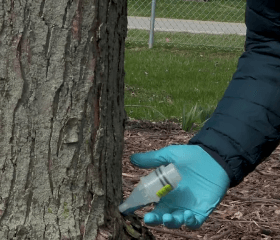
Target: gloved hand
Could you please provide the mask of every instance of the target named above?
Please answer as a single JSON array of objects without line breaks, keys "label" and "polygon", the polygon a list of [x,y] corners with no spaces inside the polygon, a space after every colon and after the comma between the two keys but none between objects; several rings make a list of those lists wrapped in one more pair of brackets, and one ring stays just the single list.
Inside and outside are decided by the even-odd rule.
[{"label": "gloved hand", "polygon": [[220,203],[229,187],[230,179],[225,171],[212,157],[199,146],[195,145],[172,145],[161,149],[145,153],[138,153],[131,156],[131,163],[141,168],[154,168],[172,163],[176,166],[182,178],[176,189],[175,189],[159,200],[153,211],[144,215],[144,221],[147,225],[152,226],[163,224],[168,228],[179,228],[184,224],[190,229],[195,229],[199,228],[216,207]]}]

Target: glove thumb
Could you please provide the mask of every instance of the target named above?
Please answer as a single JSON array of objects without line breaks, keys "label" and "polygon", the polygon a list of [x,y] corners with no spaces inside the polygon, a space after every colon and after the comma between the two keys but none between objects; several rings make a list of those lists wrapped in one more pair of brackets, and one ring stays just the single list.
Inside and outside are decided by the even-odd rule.
[{"label": "glove thumb", "polygon": [[166,150],[167,147],[156,151],[152,151],[144,153],[139,153],[131,155],[130,159],[131,163],[139,167],[140,168],[154,168],[158,167],[162,165],[166,165],[165,166],[173,162],[173,161],[169,156],[168,151],[166,151]]}]

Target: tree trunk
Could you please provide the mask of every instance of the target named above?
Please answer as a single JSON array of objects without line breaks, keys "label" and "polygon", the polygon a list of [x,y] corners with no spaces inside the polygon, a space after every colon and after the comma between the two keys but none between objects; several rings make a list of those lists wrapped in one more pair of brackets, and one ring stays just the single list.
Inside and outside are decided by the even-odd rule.
[{"label": "tree trunk", "polygon": [[[125,116],[124,105],[124,43],[127,25],[127,12],[125,0],[2,0],[0,6],[0,240],[36,239],[64,240],[69,239],[131,239],[124,229],[124,222],[117,208],[122,198],[122,165],[123,137]],[[147,239],[143,231],[141,239]]]}]

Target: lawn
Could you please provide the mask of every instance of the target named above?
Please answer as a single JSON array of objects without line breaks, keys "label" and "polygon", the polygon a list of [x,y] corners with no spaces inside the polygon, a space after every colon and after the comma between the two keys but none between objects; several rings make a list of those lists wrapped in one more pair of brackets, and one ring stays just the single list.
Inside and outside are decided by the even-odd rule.
[{"label": "lawn", "polygon": [[[155,32],[154,37],[154,46],[177,47],[184,48],[192,46],[196,48],[201,47],[205,48],[206,47],[210,48],[214,47],[229,51],[234,50],[234,51],[238,50],[242,50],[244,46],[245,36],[235,35],[229,35],[199,34],[188,33],[162,32]],[[149,31],[143,30],[138,30],[132,29],[134,30],[128,30],[126,41],[126,45],[133,45],[136,43],[137,45],[148,46],[149,36]]]},{"label": "lawn", "polygon": [[[183,19],[192,20],[212,21],[227,22],[244,22],[244,18],[245,12],[246,1],[242,0],[212,0],[208,2],[200,2],[181,0],[157,0],[156,3],[156,18],[163,18]],[[151,17],[151,0],[128,0],[128,16],[134,16]]]},{"label": "lawn", "polygon": [[125,108],[129,117],[137,119],[141,119],[157,121],[171,118],[181,120],[184,108],[188,113],[195,104],[199,104],[203,108],[209,106],[215,107],[220,99],[221,99],[236,68],[238,59],[242,52],[240,51],[230,51],[232,52],[209,50],[191,49],[184,49],[156,47],[149,49],[146,47],[130,45],[126,47],[125,58],[125,69],[126,73],[125,80]]}]

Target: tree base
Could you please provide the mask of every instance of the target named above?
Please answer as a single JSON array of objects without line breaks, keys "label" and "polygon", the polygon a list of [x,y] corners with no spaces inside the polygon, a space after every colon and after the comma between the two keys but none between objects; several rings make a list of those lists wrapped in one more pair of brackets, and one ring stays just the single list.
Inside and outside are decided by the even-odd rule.
[{"label": "tree base", "polygon": [[155,240],[155,238],[152,233],[151,233],[147,227],[143,226],[138,216],[134,214],[133,215],[122,217],[123,219],[123,223],[125,231],[129,239],[149,240]]}]

